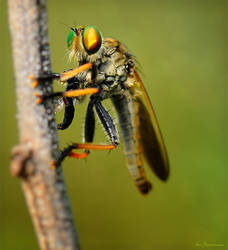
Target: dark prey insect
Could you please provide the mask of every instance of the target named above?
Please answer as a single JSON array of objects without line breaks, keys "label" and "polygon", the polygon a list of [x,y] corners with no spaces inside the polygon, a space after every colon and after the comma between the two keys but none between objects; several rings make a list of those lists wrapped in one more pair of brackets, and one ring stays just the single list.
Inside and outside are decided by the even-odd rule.
[{"label": "dark prey insect", "polygon": [[[103,38],[97,28],[93,26],[87,26],[87,27],[71,28],[67,42],[69,50],[69,57],[74,60],[78,60],[79,66],[76,68],[59,74],[53,73],[45,76],[41,76],[34,80],[33,86],[36,87],[38,83],[45,79],[56,79],[67,84],[65,91],[51,94],[48,96],[40,96],[36,94],[38,98],[36,102],[40,103],[49,98],[54,98],[59,102],[64,101],[65,107],[65,113],[63,122],[58,125],[58,129],[64,130],[70,126],[74,117],[74,101],[82,102],[83,96],[90,95],[90,98],[85,118],[84,137],[84,143],[74,143],[63,150],[58,160],[59,163],[67,156],[78,158],[86,158],[90,149],[114,149],[119,143],[119,138],[117,130],[112,118],[101,102],[105,99],[110,98],[116,110],[126,158],[127,167],[132,178],[138,188],[142,194],[148,193],[152,187],[146,176],[142,163],[142,156],[144,156],[149,166],[156,175],[162,180],[167,180],[169,173],[169,164],[166,150],[158,124],[154,111],[146,91],[136,69],[133,55],[129,51],[125,46],[115,39],[109,38]],[[110,141],[110,145],[98,145],[92,144],[94,138],[95,126],[95,110],[106,132]],[[82,153],[75,152],[76,149],[84,149]]]}]

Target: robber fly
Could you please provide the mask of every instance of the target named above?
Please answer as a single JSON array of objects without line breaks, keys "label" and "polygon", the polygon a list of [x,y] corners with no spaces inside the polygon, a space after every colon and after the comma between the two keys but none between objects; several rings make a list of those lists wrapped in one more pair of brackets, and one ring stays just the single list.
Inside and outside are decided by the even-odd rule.
[{"label": "robber fly", "polygon": [[[33,84],[35,88],[42,79],[56,79],[67,84],[65,91],[51,94],[47,96],[38,96],[37,102],[40,103],[46,99],[60,97],[63,101],[65,105],[64,121],[58,125],[58,129],[64,130],[69,127],[72,122],[74,115],[74,101],[82,101],[84,95],[90,95],[90,99],[86,113],[84,131],[84,143],[74,143],[63,150],[58,160],[59,164],[66,156],[77,158],[86,158],[90,149],[114,149],[119,143],[119,138],[117,129],[112,118],[101,102],[105,99],[110,98],[116,110],[122,138],[127,167],[132,178],[141,193],[145,194],[149,192],[152,186],[146,176],[142,163],[142,155],[144,156],[148,164],[152,170],[160,179],[165,181],[168,177],[169,173],[169,164],[166,150],[158,124],[156,117],[147,93],[136,69],[134,58],[127,48],[117,40],[110,38],[103,38],[98,29],[94,26],[81,27],[77,28],[71,28],[67,41],[70,59],[78,61],[78,67],[64,72],[60,74],[54,73],[36,78]],[[98,145],[92,144],[94,138],[95,126],[95,110],[107,134],[110,141],[110,145]],[[84,149],[83,153],[77,153],[74,149]]]}]

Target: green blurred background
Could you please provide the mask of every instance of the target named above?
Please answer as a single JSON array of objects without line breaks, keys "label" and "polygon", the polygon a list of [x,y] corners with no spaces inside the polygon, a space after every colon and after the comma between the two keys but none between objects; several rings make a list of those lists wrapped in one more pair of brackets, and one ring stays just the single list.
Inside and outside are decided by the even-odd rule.
[{"label": "green blurred background", "polygon": [[[126,168],[121,146],[111,153],[103,152],[93,152],[87,160],[65,160],[63,169],[83,250],[137,250],[194,249],[209,244],[221,244],[225,246],[213,246],[213,249],[228,249],[225,231],[227,223],[227,194],[226,190],[227,172],[225,164],[225,110],[226,46],[227,19],[226,0],[201,0],[145,1],[120,0],[110,1],[101,0],[53,1],[49,0],[48,11],[52,65],[53,71],[59,72],[72,67],[66,60],[66,39],[71,25],[96,25],[102,32],[105,37],[111,37],[119,39],[133,52],[140,64],[141,75],[157,114],[169,154],[171,169],[170,180],[165,184],[156,179],[146,165],[146,171],[154,186],[153,192],[146,197],[141,196],[133,184]],[[0,46],[0,98],[1,102],[0,117],[0,243],[0,250],[16,249],[14,250],[38,249],[30,218],[25,204],[19,180],[10,176],[9,169],[10,149],[18,142],[14,82],[11,49],[7,20],[7,7],[5,1],[0,0],[0,29],[1,33]],[[80,141],[86,104],[82,104],[77,110],[76,118],[70,129],[60,132],[61,147],[72,141]],[[98,123],[96,134],[96,142],[104,142],[103,130]]]}]

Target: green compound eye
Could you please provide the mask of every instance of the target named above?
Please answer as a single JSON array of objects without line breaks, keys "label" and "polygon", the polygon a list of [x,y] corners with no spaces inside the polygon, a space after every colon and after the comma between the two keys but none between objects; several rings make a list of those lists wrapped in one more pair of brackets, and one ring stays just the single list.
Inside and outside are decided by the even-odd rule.
[{"label": "green compound eye", "polygon": [[67,41],[67,46],[70,47],[72,43],[74,37],[74,33],[76,33],[72,30],[71,30],[68,36]]}]

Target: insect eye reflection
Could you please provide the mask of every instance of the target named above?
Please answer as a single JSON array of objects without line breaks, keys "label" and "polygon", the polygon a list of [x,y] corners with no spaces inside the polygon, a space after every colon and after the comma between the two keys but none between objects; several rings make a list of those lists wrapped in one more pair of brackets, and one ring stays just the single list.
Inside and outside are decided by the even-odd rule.
[{"label": "insect eye reflection", "polygon": [[84,30],[82,34],[82,37],[83,45],[88,54],[93,54],[97,52],[100,48],[102,43],[102,38],[100,33],[96,27],[94,26],[87,26]]},{"label": "insect eye reflection", "polygon": [[69,34],[67,40],[67,46],[70,47],[73,41],[73,40],[75,33],[73,29],[72,29]]}]

